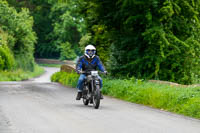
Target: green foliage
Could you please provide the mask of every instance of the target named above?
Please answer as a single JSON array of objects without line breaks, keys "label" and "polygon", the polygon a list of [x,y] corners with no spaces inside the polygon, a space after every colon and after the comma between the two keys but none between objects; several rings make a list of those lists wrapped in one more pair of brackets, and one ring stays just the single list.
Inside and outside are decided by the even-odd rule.
[{"label": "green foliage", "polygon": [[79,76],[78,74],[74,73],[61,72],[58,72],[54,73],[51,77],[51,81],[55,82],[59,82],[63,84],[64,85],[66,85],[72,87],[76,87]]},{"label": "green foliage", "polygon": [[[55,45],[59,51],[60,52],[60,56],[61,60],[63,57],[63,53],[65,50],[65,54],[67,58],[74,59],[76,56],[70,52],[69,51],[69,49],[71,49],[70,51],[74,51],[76,55],[80,55],[79,40],[80,42],[81,35],[83,31],[83,27],[84,27],[81,20],[82,18],[78,15],[77,15],[75,11],[77,6],[75,2],[73,1],[68,1],[64,3],[58,3],[53,5],[51,9],[50,18],[52,20],[53,30],[48,36],[48,38],[52,38],[51,43]],[[68,47],[68,49],[64,49],[66,48],[67,45]],[[65,46],[62,45],[66,44],[65,45]]]},{"label": "green foliage", "polygon": [[[26,70],[33,71],[34,69],[34,62],[33,58],[34,46],[35,41],[36,43],[36,38],[35,34],[32,29],[33,23],[33,18],[29,15],[29,11],[27,9],[23,9],[19,12],[17,12],[14,8],[10,7],[9,6],[6,1],[0,1],[0,17],[1,17],[0,21],[0,25],[3,31],[6,32],[7,36],[5,40],[6,40],[7,44],[6,44],[14,56],[15,60],[17,60],[23,58],[24,58],[24,62],[16,61],[16,66],[19,68]],[[8,51],[9,51],[7,48],[5,49]],[[7,64],[8,66],[6,67],[11,67]],[[12,61],[13,60],[9,61],[12,62]]]},{"label": "green foliage", "polygon": [[0,70],[10,70],[15,68],[15,63],[13,55],[11,51],[8,47],[7,44],[8,46],[8,39],[7,41],[8,35],[9,34],[5,33],[1,28],[0,30]]},{"label": "green foliage", "polygon": [[110,56],[109,55],[109,51],[110,53],[109,49],[110,43],[109,35],[108,33],[105,25],[93,25],[92,27],[92,31],[94,35],[92,41],[92,45],[93,43],[96,47],[97,51],[97,53],[101,59],[104,64],[108,61]]},{"label": "green foliage", "polygon": [[30,57],[28,61],[27,58],[28,55],[24,56],[24,54],[20,54],[15,56],[15,60],[17,65],[17,68],[20,68],[26,71],[30,71],[33,72],[35,68],[34,69],[35,64],[34,59],[33,57]]},{"label": "green foliage", "polygon": [[79,45],[80,43],[81,50],[83,54],[85,49],[85,48],[89,43],[90,45],[91,39],[92,37],[90,33],[86,34],[83,36],[82,37],[80,40]]},{"label": "green foliage", "polygon": [[37,65],[34,66],[34,70],[33,72],[27,71],[21,70],[23,69],[18,69],[10,71],[9,69],[9,71],[7,70],[4,71],[0,70],[0,81],[18,81],[25,80],[41,75],[43,72],[44,74],[44,69],[42,68]]},{"label": "green foliage", "polygon": [[[200,23],[199,18],[200,4],[198,1],[182,0],[177,0],[173,1],[163,0],[107,0],[102,1],[98,0],[93,1],[81,0],[80,13],[82,13],[87,25],[87,31],[92,34],[92,42],[100,49],[99,54],[104,58],[111,56],[103,61],[108,61],[108,66],[110,71],[113,76],[123,77],[130,76],[136,76],[137,78],[154,79],[158,79],[179,82],[177,83],[188,84],[195,83],[200,77],[200,61],[199,57],[200,47],[200,42],[199,38],[200,32]],[[110,48],[110,51],[106,50]]]},{"label": "green foliage", "polygon": [[188,87],[172,86],[161,84],[146,82],[139,80],[134,81],[130,80],[114,80],[104,79],[104,83],[103,92],[106,94],[122,99],[132,102],[142,104],[148,105],[153,107],[163,109],[169,111],[178,113],[193,117],[200,118],[199,111],[199,101],[198,101],[200,97],[199,92],[200,87]]},{"label": "green foliage", "polygon": [[[200,1],[182,0],[175,0],[173,1],[165,0],[94,0],[90,1],[86,0],[48,0],[38,1],[32,0],[28,1],[24,0],[18,2],[11,0],[6,0],[17,9],[18,13],[12,8],[6,9],[16,16],[10,19],[6,15],[1,18],[0,23],[7,26],[2,29],[8,33],[8,46],[13,52],[15,59],[18,51],[24,54],[19,54],[20,57],[26,57],[25,52],[27,48],[30,54],[31,48],[35,38],[32,32],[24,32],[31,31],[30,28],[33,23],[27,10],[20,7],[27,7],[31,12],[34,18],[34,28],[38,36],[38,41],[35,54],[36,57],[42,57],[66,59],[74,59],[75,55],[81,55],[81,50],[88,44],[92,44],[96,46],[98,54],[112,75],[116,77],[130,77],[134,76],[138,78],[167,80],[184,84],[190,84],[199,82],[200,78],[200,61],[199,57],[200,51],[200,23],[199,19],[200,5]],[[16,61],[17,65],[26,69],[33,65],[31,56],[29,62],[23,61],[25,65],[19,65],[20,60]],[[6,11],[1,10],[2,15]],[[26,23],[23,26],[21,20]],[[21,19],[17,19],[20,15]],[[31,66],[27,65],[25,64],[31,64]],[[29,44],[28,46],[23,44]]]},{"label": "green foliage", "polygon": [[[35,57],[40,58],[58,58],[59,56],[59,50],[56,45],[56,44],[51,43],[51,38],[47,36],[52,32],[53,28],[52,22],[52,18],[49,17],[49,15],[51,11],[52,6],[57,2],[55,0],[55,2],[47,0],[39,1],[31,0],[27,3],[30,3],[28,4],[23,5],[23,7],[26,7],[30,9],[34,19],[34,27],[33,27],[36,32],[38,39],[38,41],[35,46],[35,54],[34,52]],[[27,6],[30,5],[31,5],[31,7]],[[26,1],[24,0],[21,2]]]},{"label": "green foliage", "polygon": [[14,68],[14,62],[15,64],[14,59],[14,58],[11,52],[8,47],[4,45],[0,45],[0,70],[10,70]]},{"label": "green foliage", "polygon": [[[107,30],[107,26],[103,23],[101,23],[102,21],[106,22],[100,17],[103,17],[100,13],[106,11],[104,12],[108,11],[106,8],[97,1],[94,1],[80,0],[79,5],[78,3],[79,10],[78,10],[81,15],[84,19],[86,25],[87,33],[83,36],[82,37],[81,41],[79,42],[82,48],[89,44],[93,44],[97,49],[97,53],[98,55],[101,59],[104,64],[107,65],[106,63],[109,59],[110,55],[109,51],[110,52],[109,48],[111,43],[111,39],[110,34]],[[104,14],[104,18],[106,16],[108,15],[107,12],[105,16]],[[111,5],[109,8],[112,7]]]},{"label": "green foliage", "polygon": [[19,69],[15,71],[0,71],[1,76],[0,77],[0,81],[18,81],[28,79],[28,77],[27,73],[24,73],[24,71],[20,69]]},{"label": "green foliage", "polygon": [[200,103],[200,98],[199,97],[197,98],[192,98],[189,100],[187,102],[179,112],[183,114],[192,116],[193,117],[199,118],[200,114],[199,109],[200,111],[200,105],[199,107]]},{"label": "green foliage", "polygon": [[28,8],[33,16],[34,20],[34,27],[33,27],[37,34],[38,38],[38,43],[36,44],[35,51],[35,57],[40,58],[63,58],[61,52],[65,51],[61,45],[67,42],[71,43],[70,44],[70,48],[71,48],[75,51],[76,55],[80,55],[80,50],[79,45],[78,43],[84,30],[84,25],[81,16],[76,13],[77,3],[79,1],[73,0],[49,0],[37,1],[33,0],[25,1],[27,0],[22,0],[16,3],[11,0],[8,0],[10,4],[17,8],[19,10],[21,10],[23,6],[24,7]]},{"label": "green foliage", "polygon": [[76,55],[74,51],[71,47],[70,43],[68,42],[64,43],[62,43],[61,46],[61,54],[60,52],[61,56],[60,54],[60,60],[72,60],[76,58]]}]

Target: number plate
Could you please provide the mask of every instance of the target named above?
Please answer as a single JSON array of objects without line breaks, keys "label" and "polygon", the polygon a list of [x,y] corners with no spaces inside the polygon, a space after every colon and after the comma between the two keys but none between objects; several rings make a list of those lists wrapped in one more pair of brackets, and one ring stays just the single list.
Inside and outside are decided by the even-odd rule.
[{"label": "number plate", "polygon": [[91,75],[94,76],[98,76],[98,71],[91,71]]}]

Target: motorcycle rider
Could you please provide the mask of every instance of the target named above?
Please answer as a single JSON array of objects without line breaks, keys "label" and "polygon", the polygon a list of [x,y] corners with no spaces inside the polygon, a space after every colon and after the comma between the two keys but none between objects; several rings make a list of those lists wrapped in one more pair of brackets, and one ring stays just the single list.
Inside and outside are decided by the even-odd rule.
[{"label": "motorcycle rider", "polygon": [[[76,72],[79,74],[81,74],[80,76],[78,82],[77,86],[78,92],[76,99],[76,100],[80,100],[82,96],[83,86],[84,80],[86,77],[86,75],[81,73],[81,69],[83,71],[87,71],[96,70],[98,66],[98,69],[106,74],[107,74],[107,72],[104,67],[101,61],[100,62],[100,58],[96,55],[96,48],[92,45],[87,45],[85,48],[85,54],[78,59],[76,66]],[[100,89],[102,86],[102,80],[100,76],[99,75],[100,83]],[[101,99],[103,99],[103,95],[101,93]]]}]

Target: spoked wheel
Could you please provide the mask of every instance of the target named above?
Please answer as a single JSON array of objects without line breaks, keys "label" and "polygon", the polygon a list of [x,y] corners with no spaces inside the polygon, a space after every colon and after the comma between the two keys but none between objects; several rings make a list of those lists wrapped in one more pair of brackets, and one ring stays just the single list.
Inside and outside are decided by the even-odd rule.
[{"label": "spoked wheel", "polygon": [[100,105],[100,88],[98,84],[96,87],[96,89],[93,96],[93,107],[96,109],[98,109]]},{"label": "spoked wheel", "polygon": [[88,100],[87,95],[88,91],[84,90],[86,91],[83,91],[83,101],[84,105],[88,105],[89,101],[89,98]]}]

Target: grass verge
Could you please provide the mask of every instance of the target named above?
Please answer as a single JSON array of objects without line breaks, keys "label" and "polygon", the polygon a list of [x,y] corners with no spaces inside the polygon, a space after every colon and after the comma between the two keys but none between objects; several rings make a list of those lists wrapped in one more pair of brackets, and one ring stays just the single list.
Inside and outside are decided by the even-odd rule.
[{"label": "grass verge", "polygon": [[[198,86],[182,87],[184,86],[175,86],[164,84],[155,83],[139,80],[132,78],[128,80],[116,79],[103,78],[103,86],[102,90],[104,94],[118,98],[124,100],[135,103],[142,104],[168,111],[200,119],[200,87]],[[55,82],[59,82],[65,85],[73,87],[76,87],[77,82],[79,75],[78,75],[74,73],[60,72],[56,72],[51,78],[51,80]]]},{"label": "grass verge", "polygon": [[41,67],[37,65],[35,65],[35,69],[34,72],[26,71],[22,71],[24,70],[20,69],[13,71],[0,71],[0,81],[17,81],[26,80],[31,78],[36,77],[42,74],[43,72],[44,74],[44,69]]}]

